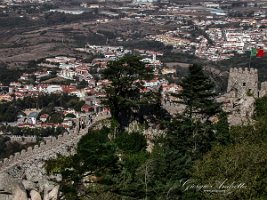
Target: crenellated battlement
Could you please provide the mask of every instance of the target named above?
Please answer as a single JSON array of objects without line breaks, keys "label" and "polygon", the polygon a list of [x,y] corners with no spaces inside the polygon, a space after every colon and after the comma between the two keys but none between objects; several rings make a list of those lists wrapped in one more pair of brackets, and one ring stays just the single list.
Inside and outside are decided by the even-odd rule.
[{"label": "crenellated battlement", "polygon": [[[45,138],[45,142],[41,142],[40,144],[36,145],[33,147],[28,147],[28,148],[9,156],[9,158],[6,158],[1,161],[0,162],[0,172],[7,170],[21,163],[36,159],[43,159],[43,157],[52,157],[58,153],[59,153],[65,148],[70,146],[77,145],[77,144],[82,136],[83,135],[87,134],[88,130],[88,129],[81,130],[80,132],[78,128],[73,129],[75,130],[69,133],[65,132],[57,137],[49,137]],[[99,121],[110,117],[110,113],[106,112],[102,112],[104,113],[98,113],[90,124],[88,124],[88,127],[90,127],[95,123]]]},{"label": "crenellated battlement", "polygon": [[8,136],[12,142],[16,142],[14,141],[21,143],[33,143],[37,142],[37,137],[35,136],[23,136],[11,135],[13,136]]},{"label": "crenellated battlement", "polygon": [[253,75],[258,74],[258,70],[253,68],[248,69],[247,67],[243,68],[237,68],[233,67],[235,68],[230,68],[230,74],[235,74],[233,73],[242,74],[255,74]]},{"label": "crenellated battlement", "polygon": [[247,69],[249,68],[231,68],[229,71],[228,85],[227,90],[228,93],[232,92],[232,97],[239,98],[244,96],[248,94],[255,96],[253,97],[258,97],[258,70],[253,68]]}]

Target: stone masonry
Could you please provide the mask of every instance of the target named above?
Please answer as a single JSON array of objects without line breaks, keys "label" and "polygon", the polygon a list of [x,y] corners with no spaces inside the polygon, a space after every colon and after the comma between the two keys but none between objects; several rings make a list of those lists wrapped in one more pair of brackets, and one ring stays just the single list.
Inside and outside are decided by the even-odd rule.
[{"label": "stone masonry", "polygon": [[[239,125],[251,123],[254,112],[255,107],[254,105],[257,98],[265,96],[267,93],[267,82],[263,82],[259,84],[258,80],[258,70],[253,68],[250,69],[246,68],[231,68],[229,72],[229,77],[228,82],[227,93],[217,98],[218,102],[223,103],[223,108],[228,114],[228,120],[231,125]],[[261,86],[259,89],[259,85]]]},{"label": "stone masonry", "polygon": [[240,98],[246,96],[248,94],[255,97],[256,99],[259,95],[258,84],[258,70],[253,68],[249,70],[248,69],[248,68],[243,69],[241,68],[231,68],[229,74],[228,85],[227,89],[227,93],[231,93],[233,98]]},{"label": "stone masonry", "polygon": [[109,113],[104,112],[102,113],[98,113],[93,119],[93,120],[88,122],[86,127],[80,130],[78,125],[74,130],[69,133],[65,132],[64,134],[60,135],[56,138],[57,137],[51,137],[50,140],[46,140],[46,142],[41,142],[40,144],[33,147],[29,147],[27,150],[23,150],[14,154],[0,162],[0,172],[7,172],[13,168],[19,166],[23,165],[34,160],[46,160],[57,157],[57,154],[66,155],[70,155],[75,152],[75,148],[77,144],[82,136],[88,133],[88,129],[95,123],[99,121],[110,117]]}]

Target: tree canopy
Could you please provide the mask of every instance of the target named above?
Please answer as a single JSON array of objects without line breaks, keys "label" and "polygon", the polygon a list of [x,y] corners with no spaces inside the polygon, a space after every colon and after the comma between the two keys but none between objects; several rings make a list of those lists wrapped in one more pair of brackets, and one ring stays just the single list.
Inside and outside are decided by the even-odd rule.
[{"label": "tree canopy", "polygon": [[186,105],[186,109],[184,113],[186,115],[190,118],[195,117],[199,117],[206,120],[210,117],[214,115],[219,112],[220,106],[215,100],[216,93],[215,92],[215,85],[209,77],[205,74],[201,65],[195,64],[189,67],[189,75],[182,79],[180,84],[183,89],[181,93],[174,95],[180,98],[178,102]]},{"label": "tree canopy", "polygon": [[[146,151],[148,140],[144,137],[142,129],[130,134],[124,129],[117,129],[117,123],[124,127],[124,118],[134,118],[137,111],[143,110],[142,103],[147,101],[140,91],[143,87],[140,81],[144,80],[143,75],[146,69],[138,57],[127,57],[110,63],[103,76],[111,81],[111,85],[105,88],[107,94],[106,105],[110,107],[113,117],[110,128],[105,127],[100,130],[89,130],[88,134],[82,138],[77,147],[77,154],[70,157],[60,157],[57,162],[53,160],[48,162],[47,168],[50,173],[63,173],[62,190],[66,199],[86,199],[87,195],[94,199],[127,199],[131,200],[144,199],[148,200],[201,199],[212,197],[207,194],[203,194],[202,190],[197,191],[185,188],[185,182],[194,178],[202,182],[212,176],[209,180],[225,177],[219,172],[221,164],[224,170],[236,160],[242,165],[246,165],[250,167],[244,174],[257,180],[252,173],[253,167],[248,163],[254,153],[266,146],[259,142],[255,147],[252,138],[253,127],[246,127],[245,134],[240,134],[237,129],[232,128],[230,134],[227,119],[227,114],[221,111],[220,106],[215,100],[214,84],[204,72],[201,66],[193,65],[190,69],[188,76],[181,80],[182,92],[175,94],[179,102],[185,105],[184,113],[176,114],[166,124],[166,132],[153,140],[154,146],[151,153]],[[259,186],[260,190],[254,189],[250,190],[254,195],[259,191],[265,192],[264,187],[257,183],[253,186]],[[256,157],[254,163],[260,162],[260,167],[265,164],[264,158]],[[248,155],[249,150],[244,151],[245,143],[254,151]],[[234,168],[231,173],[243,177],[241,173],[237,172],[238,168]],[[257,174],[262,176],[265,171],[257,167]],[[151,115],[156,115],[158,109],[152,110]],[[246,197],[248,196],[238,193],[236,197]],[[266,126],[260,125],[260,130],[266,130]],[[265,110],[264,103],[260,103],[261,109]],[[246,142],[242,143],[242,137],[247,137]],[[238,160],[238,153],[244,160]],[[137,66],[134,71],[130,66]],[[214,174],[213,167],[217,170]],[[212,120],[214,116],[218,120]],[[229,177],[231,181],[235,178]]]},{"label": "tree canopy", "polygon": [[[200,65],[194,65],[189,68],[189,73],[180,83],[183,89],[180,93],[173,94],[173,96],[177,97],[177,102],[185,105],[184,112],[178,114],[168,123],[166,135],[165,135],[157,141],[151,158],[151,163],[154,163],[154,172],[152,168],[152,173],[156,178],[152,179],[152,183],[154,190],[154,194],[150,194],[157,199],[198,199],[199,197],[197,193],[191,192],[184,192],[183,183],[185,181],[191,177],[190,170],[196,160],[201,159],[205,153],[209,152],[213,145],[218,143],[225,145],[229,143],[229,133],[227,120],[225,114],[220,110],[220,106],[215,100],[215,85],[205,73]],[[212,122],[211,117],[213,116],[217,116],[219,121],[217,124]]]},{"label": "tree canopy", "polygon": [[[148,155],[146,151],[146,141],[143,135],[139,133],[126,134],[120,134],[115,140],[110,137],[110,134],[114,131],[111,129],[105,128],[97,132],[90,129],[90,133],[83,137],[80,141],[77,148],[77,154],[68,158],[66,157],[60,157],[57,161],[51,160],[47,162],[46,167],[49,173],[62,173],[63,179],[61,186],[67,199],[82,199],[82,197],[88,195],[97,199],[102,199],[104,194],[107,199],[111,199],[115,196],[121,197],[123,196],[134,197],[138,191],[142,187],[141,183],[136,184],[136,174],[141,165],[145,162]],[[89,186],[87,188],[83,184],[86,179]],[[141,194],[144,191],[140,191]]]},{"label": "tree canopy", "polygon": [[140,57],[130,55],[122,58],[118,60],[110,62],[107,67],[103,72],[103,78],[111,81],[111,85],[105,87],[105,91],[107,95],[107,99],[102,102],[110,108],[112,116],[115,120],[117,120],[120,126],[127,126],[134,118],[136,119],[140,111],[141,106],[151,104],[155,104],[156,100],[152,92],[144,93],[142,91],[144,88],[144,81],[149,80],[153,78],[153,73],[152,69],[146,67],[144,62],[140,61]]}]

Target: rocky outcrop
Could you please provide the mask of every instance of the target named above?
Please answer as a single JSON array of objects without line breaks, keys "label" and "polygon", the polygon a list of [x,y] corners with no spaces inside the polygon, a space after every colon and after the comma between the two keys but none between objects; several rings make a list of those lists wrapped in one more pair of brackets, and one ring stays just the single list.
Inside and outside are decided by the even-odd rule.
[{"label": "rocky outcrop", "polygon": [[217,99],[217,101],[221,103],[223,103],[223,110],[228,113],[228,121],[230,125],[243,125],[251,123],[253,123],[253,119],[252,118],[254,113],[255,107],[255,103],[256,99],[252,96],[245,96],[241,98],[231,98],[227,96],[223,96]]},{"label": "rocky outcrop", "polygon": [[58,186],[54,187],[49,193],[48,196],[49,200],[57,200],[58,199],[59,187],[60,186]]},{"label": "rocky outcrop", "polygon": [[[9,174],[4,172],[0,174],[0,200],[57,200],[59,192],[59,185],[52,181],[50,181],[48,176],[43,171],[43,165],[38,164],[35,166],[31,166],[28,171],[25,171],[25,176],[23,180],[14,178]],[[38,172],[37,166],[41,166]],[[32,171],[36,173],[28,174]],[[43,194],[43,197],[40,195]]]},{"label": "rocky outcrop", "polygon": [[6,173],[1,173],[0,176],[0,200],[28,200],[26,191],[21,181],[17,180]]},{"label": "rocky outcrop", "polygon": [[[33,161],[26,164],[22,167],[12,170],[14,171],[9,171],[10,174],[4,172],[0,174],[0,200],[58,200],[59,186],[56,182],[51,180],[60,180],[61,176],[56,175],[52,176],[48,176],[44,168],[44,161]],[[13,178],[17,176],[16,175],[20,176],[17,178]]]},{"label": "rocky outcrop", "polygon": [[37,184],[32,182],[33,181],[26,180],[22,180],[22,183],[25,189],[29,191],[34,190],[38,190],[38,188]]},{"label": "rocky outcrop", "polygon": [[30,195],[31,200],[42,200],[41,196],[37,191],[33,190],[31,190]]}]

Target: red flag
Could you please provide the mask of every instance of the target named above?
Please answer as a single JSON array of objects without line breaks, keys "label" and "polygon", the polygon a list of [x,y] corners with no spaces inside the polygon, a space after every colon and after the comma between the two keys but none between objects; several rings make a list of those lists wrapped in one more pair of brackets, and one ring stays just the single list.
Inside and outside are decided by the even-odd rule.
[{"label": "red flag", "polygon": [[256,56],[259,57],[263,57],[264,55],[264,50],[260,48],[261,49],[257,49],[257,53]]}]

